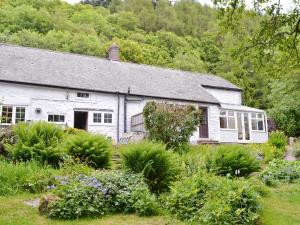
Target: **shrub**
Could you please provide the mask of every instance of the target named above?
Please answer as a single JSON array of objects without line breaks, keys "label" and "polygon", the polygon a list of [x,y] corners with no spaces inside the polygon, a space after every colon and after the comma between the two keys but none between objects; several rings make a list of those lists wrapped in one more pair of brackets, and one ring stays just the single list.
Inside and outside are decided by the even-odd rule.
[{"label": "shrub", "polygon": [[130,144],[121,148],[121,152],[122,162],[125,168],[129,170],[134,173],[142,173],[145,178],[147,183],[152,191],[157,193],[162,192],[168,190],[169,184],[176,179],[176,177],[180,172],[176,157],[171,151],[166,151],[166,147],[164,144],[151,142],[147,141],[142,142]]},{"label": "shrub", "polygon": [[274,131],[270,133],[268,143],[269,143],[279,149],[281,149],[285,150],[285,147],[287,143],[287,138],[285,134],[281,131]]},{"label": "shrub", "polygon": [[272,160],[268,165],[262,172],[260,176],[264,183],[268,185],[269,186],[274,186],[281,182],[284,182],[291,183],[295,181],[300,180],[300,162],[298,161],[293,161],[295,162],[283,160]]},{"label": "shrub", "polygon": [[268,143],[264,143],[266,144],[253,144],[248,146],[249,150],[253,152],[257,155],[258,158],[260,158],[266,163],[274,159],[282,159],[284,156],[284,149],[279,149],[275,147],[275,146]]},{"label": "shrub", "polygon": [[65,219],[73,219],[86,216],[101,216],[112,213],[129,213],[134,212],[143,215],[151,215],[156,214],[158,205],[155,196],[151,195],[150,191],[141,176],[116,172],[103,171],[93,177],[81,175],[72,180],[63,183],[54,191],[58,196],[55,201],[49,204],[49,207],[42,207],[48,210],[47,214],[51,217]]},{"label": "shrub", "polygon": [[56,125],[45,122],[36,122],[32,123],[19,123],[13,127],[13,132],[16,138],[16,143],[12,145],[13,144],[6,144],[5,146],[13,160],[20,161],[28,161],[33,159],[38,161],[44,164],[49,164],[53,166],[58,167],[59,163],[63,160],[64,154],[59,147],[63,139],[64,134],[62,129]]},{"label": "shrub", "polygon": [[11,127],[8,127],[4,128],[0,128],[0,155],[6,155],[7,151],[6,153],[5,146],[7,144],[13,144],[15,140],[13,139],[15,139],[11,129]]},{"label": "shrub", "polygon": [[55,170],[51,168],[47,167],[43,167],[37,162],[33,161],[25,163],[26,162],[22,162],[15,164],[2,160],[0,163],[0,196],[10,195],[14,195],[18,193],[25,192],[29,192],[33,193],[45,191],[49,185],[53,185],[53,176],[52,176],[55,172]]},{"label": "shrub", "polygon": [[144,108],[143,113],[145,121],[145,127],[149,135],[149,139],[155,141],[162,142],[166,144],[168,149],[172,148],[178,151],[184,151],[188,142],[190,137],[197,128],[199,124],[200,118],[200,111],[193,106],[181,106],[163,103],[148,102]]},{"label": "shrub", "polygon": [[299,160],[300,160],[300,141],[296,141],[298,142],[294,143],[293,148],[293,153],[296,159]]},{"label": "shrub", "polygon": [[171,214],[182,220],[192,222],[196,224],[218,225],[229,224],[233,225],[242,224],[256,224],[259,216],[257,213],[259,209],[258,198],[259,196],[256,192],[254,187],[248,182],[244,180],[230,179],[223,177],[219,177],[209,174],[196,174],[180,182],[176,182],[172,188],[170,193],[162,197],[162,204],[169,212]]},{"label": "shrub", "polygon": [[100,135],[96,135],[85,132],[79,132],[75,135],[70,136],[68,140],[64,144],[64,150],[70,155],[77,161],[84,163],[95,168],[109,168],[111,161],[111,156],[112,146],[111,141],[104,136]]},{"label": "shrub", "polygon": [[240,145],[219,145],[212,153],[212,154],[207,157],[206,166],[208,170],[217,174],[218,175],[225,175],[229,174],[233,176],[247,176],[253,172],[259,171],[260,167],[259,161],[245,147]]}]

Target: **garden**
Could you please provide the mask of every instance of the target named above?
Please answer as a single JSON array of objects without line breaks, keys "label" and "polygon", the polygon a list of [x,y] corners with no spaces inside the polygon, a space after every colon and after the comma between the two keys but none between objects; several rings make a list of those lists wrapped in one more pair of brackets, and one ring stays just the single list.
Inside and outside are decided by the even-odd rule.
[{"label": "garden", "polygon": [[[171,113],[171,106],[159,106],[151,103],[144,109],[145,124],[148,131],[148,138],[140,142],[115,147],[107,137],[71,128],[62,128],[54,124],[43,122],[19,123],[10,129],[2,130],[0,136],[0,224],[152,224],[203,224],[211,225],[244,224],[262,224],[269,225],[300,224],[300,161],[284,161],[287,138],[282,132],[276,131],[270,134],[269,142],[264,144],[238,145],[189,145],[187,140],[200,116],[196,110],[189,107],[176,109],[176,113]],[[175,116],[182,119],[180,123],[170,123]],[[295,143],[295,156],[299,151],[299,145]]]}]

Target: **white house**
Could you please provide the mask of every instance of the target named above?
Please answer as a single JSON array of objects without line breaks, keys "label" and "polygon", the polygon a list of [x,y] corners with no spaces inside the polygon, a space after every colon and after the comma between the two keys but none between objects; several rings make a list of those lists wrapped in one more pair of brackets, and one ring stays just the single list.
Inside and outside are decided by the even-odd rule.
[{"label": "white house", "polygon": [[85,129],[89,131],[106,135],[117,141],[128,134],[143,130],[142,110],[147,101],[151,100],[167,102],[177,104],[192,104],[198,107],[203,111],[204,117],[190,140],[193,143],[205,142],[224,143],[261,143],[266,142],[268,138],[266,116],[263,110],[242,106],[241,89],[222,78],[212,75],[194,73],[123,62],[118,61],[118,47],[113,44],[109,50],[109,59],[103,59],[95,57],[1,44],[0,45],[0,117],[2,117],[1,126],[14,124],[20,121],[32,121],[43,120],[75,128]]}]

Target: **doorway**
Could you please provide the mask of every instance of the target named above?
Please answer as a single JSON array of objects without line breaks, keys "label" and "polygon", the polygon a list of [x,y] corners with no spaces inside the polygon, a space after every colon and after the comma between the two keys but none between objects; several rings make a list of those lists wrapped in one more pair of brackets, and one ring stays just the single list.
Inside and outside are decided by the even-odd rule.
[{"label": "doorway", "polygon": [[209,138],[208,129],[208,111],[206,107],[200,107],[199,109],[201,113],[201,118],[199,128],[199,137],[202,138]]},{"label": "doorway", "polygon": [[82,111],[74,111],[74,128],[85,130],[87,130],[88,116],[88,112]]},{"label": "doorway", "polygon": [[250,133],[249,118],[249,114],[247,113],[237,112],[237,120],[238,136],[238,140],[250,140]]}]

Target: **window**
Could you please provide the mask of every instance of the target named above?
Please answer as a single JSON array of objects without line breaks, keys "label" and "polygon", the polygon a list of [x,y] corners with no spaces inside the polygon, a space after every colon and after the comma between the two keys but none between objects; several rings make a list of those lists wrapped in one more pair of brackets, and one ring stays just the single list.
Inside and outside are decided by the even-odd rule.
[{"label": "window", "polygon": [[89,93],[83,92],[77,92],[77,97],[80,98],[89,98]]},{"label": "window", "polygon": [[235,116],[234,111],[221,110],[220,113],[220,128],[227,129],[235,129]]},{"label": "window", "polygon": [[50,114],[48,116],[48,122],[63,123],[65,122],[65,115]]},{"label": "window", "polygon": [[264,118],[262,113],[251,113],[251,120],[252,130],[257,131],[264,131]]},{"label": "window", "polygon": [[2,106],[2,112],[1,119],[1,123],[7,124],[11,124],[12,122],[13,111],[13,107],[11,106]]},{"label": "window", "polygon": [[21,122],[25,121],[25,107],[16,107],[16,110],[15,123]]},{"label": "window", "polygon": [[112,123],[112,114],[110,113],[104,113],[104,123]]},{"label": "window", "polygon": [[93,116],[93,122],[96,123],[101,123],[101,118],[102,114],[100,113],[94,113]]}]

